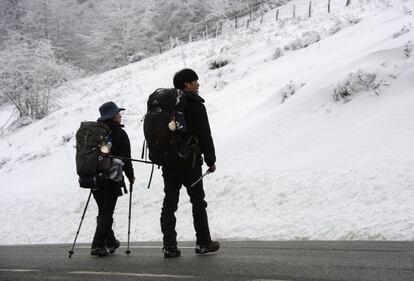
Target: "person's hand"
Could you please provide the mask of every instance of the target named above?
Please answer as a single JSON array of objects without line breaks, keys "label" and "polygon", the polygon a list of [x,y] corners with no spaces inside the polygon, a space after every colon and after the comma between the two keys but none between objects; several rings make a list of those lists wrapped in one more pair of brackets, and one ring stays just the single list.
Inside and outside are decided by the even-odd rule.
[{"label": "person's hand", "polygon": [[210,173],[211,173],[215,172],[216,168],[216,165],[213,165],[209,167],[207,171]]},{"label": "person's hand", "polygon": [[130,184],[133,185],[135,181],[135,177],[131,178],[128,178]]}]

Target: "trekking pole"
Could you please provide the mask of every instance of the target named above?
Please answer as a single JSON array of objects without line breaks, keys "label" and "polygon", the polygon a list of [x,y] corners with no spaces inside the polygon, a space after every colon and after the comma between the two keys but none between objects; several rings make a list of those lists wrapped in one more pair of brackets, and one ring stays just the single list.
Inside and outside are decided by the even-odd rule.
[{"label": "trekking pole", "polygon": [[115,158],[123,160],[128,160],[142,163],[149,164],[154,164],[152,163],[154,162],[141,160],[130,158],[118,156],[108,156],[111,158]]},{"label": "trekking pole", "polygon": [[190,187],[193,187],[199,182],[207,175],[211,172],[208,170],[206,172],[193,183],[192,183]]},{"label": "trekking pole", "polygon": [[129,248],[130,244],[130,233],[131,215],[131,210],[132,198],[133,184],[130,184],[130,190],[129,207],[128,225],[128,235],[127,246],[127,250],[124,252],[128,255],[128,257],[131,252]]},{"label": "trekking pole", "polygon": [[78,228],[71,250],[69,252],[69,259],[74,253],[74,249],[77,238],[80,231],[83,220],[89,203],[92,193],[92,188],[91,190],[88,197],[84,211]]},{"label": "trekking pole", "polygon": [[151,185],[154,170],[154,165],[153,163],[150,176],[148,184],[148,188],[147,186],[148,190],[150,187],[150,183]]}]

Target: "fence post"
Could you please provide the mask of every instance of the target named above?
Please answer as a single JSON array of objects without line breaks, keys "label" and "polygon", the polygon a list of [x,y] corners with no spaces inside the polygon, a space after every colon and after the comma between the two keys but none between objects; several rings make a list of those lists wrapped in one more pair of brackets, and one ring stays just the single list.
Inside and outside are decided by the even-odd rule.
[{"label": "fence post", "polygon": [[296,16],[296,6],[297,5],[293,4],[292,13],[293,18],[297,17]]},{"label": "fence post", "polygon": [[206,32],[206,38],[209,38],[208,29],[208,25],[206,25],[205,34]]},{"label": "fence post", "polygon": [[174,42],[172,36],[170,36],[170,49],[173,49],[174,45]]},{"label": "fence post", "polygon": [[248,29],[249,28],[250,20],[250,19],[247,20],[247,24],[246,28]]},{"label": "fence post", "polygon": [[260,23],[261,25],[263,23],[263,19],[264,15],[262,12]]},{"label": "fence post", "polygon": [[276,21],[278,21],[279,13],[279,9],[277,9],[276,14]]},{"label": "fence post", "polygon": [[328,12],[329,14],[331,9],[330,8],[331,0],[328,0]]},{"label": "fence post", "polygon": [[310,1],[309,4],[309,13],[308,14],[309,18],[311,18],[312,8],[312,1]]},{"label": "fence post", "polygon": [[346,6],[349,6],[351,4],[351,0],[347,0],[346,2]]},{"label": "fence post", "polygon": [[159,46],[160,54],[162,53],[162,46],[160,42]]},{"label": "fence post", "polygon": [[238,16],[235,16],[235,27],[237,30],[238,26]]}]

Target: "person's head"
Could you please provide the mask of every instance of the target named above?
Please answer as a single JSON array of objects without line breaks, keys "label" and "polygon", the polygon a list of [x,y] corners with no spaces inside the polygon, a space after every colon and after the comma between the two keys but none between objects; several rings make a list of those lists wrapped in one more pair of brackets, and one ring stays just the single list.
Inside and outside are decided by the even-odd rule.
[{"label": "person's head", "polygon": [[173,82],[175,88],[181,90],[194,93],[198,93],[199,84],[198,81],[198,77],[196,73],[196,72],[191,69],[182,69],[174,75]]},{"label": "person's head", "polygon": [[117,123],[121,124],[121,116],[120,111],[125,110],[124,108],[119,108],[114,102],[110,101],[103,104],[99,107],[99,111],[101,116],[98,120],[99,121],[105,121],[110,120]]}]

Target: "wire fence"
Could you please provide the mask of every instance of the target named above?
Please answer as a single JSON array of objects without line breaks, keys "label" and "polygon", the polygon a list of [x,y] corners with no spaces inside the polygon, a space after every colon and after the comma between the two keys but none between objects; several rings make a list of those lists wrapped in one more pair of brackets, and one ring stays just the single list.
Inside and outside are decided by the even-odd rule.
[{"label": "wire fence", "polygon": [[[176,37],[171,37],[167,40],[158,43],[154,43],[159,49],[160,53],[180,45],[192,42],[220,36],[225,32],[231,32],[239,29],[246,28],[248,29],[253,21],[260,20],[259,24],[263,23],[264,16],[269,10],[274,11],[274,20],[278,21],[282,19],[301,17],[313,17],[314,5],[312,0],[305,0],[299,4],[292,3],[292,5],[289,5],[284,1],[272,7],[269,5],[268,1],[264,0],[249,6],[248,9],[231,13],[224,16],[211,19],[196,24],[193,29],[189,32]],[[334,8],[337,10],[351,5],[351,0],[333,0],[335,4]],[[331,4],[331,0],[326,0],[324,9],[326,13],[330,14],[333,10],[333,6]]]},{"label": "wire fence", "polygon": [[172,49],[178,45],[200,40],[217,37],[223,33],[223,25],[227,22],[233,19],[239,19],[244,17],[249,16],[251,20],[257,17],[257,14],[269,0],[262,0],[264,1],[259,1],[254,4],[250,5],[248,9],[243,10],[230,13],[222,16],[209,19],[198,23],[194,25],[191,31],[176,37],[171,37],[167,40],[157,43],[158,46],[161,53],[166,50]]}]

